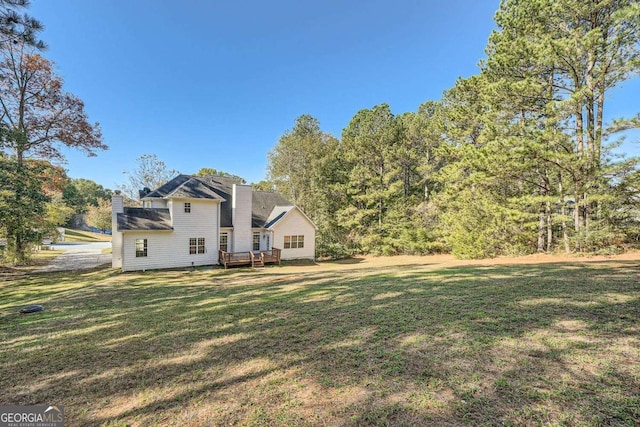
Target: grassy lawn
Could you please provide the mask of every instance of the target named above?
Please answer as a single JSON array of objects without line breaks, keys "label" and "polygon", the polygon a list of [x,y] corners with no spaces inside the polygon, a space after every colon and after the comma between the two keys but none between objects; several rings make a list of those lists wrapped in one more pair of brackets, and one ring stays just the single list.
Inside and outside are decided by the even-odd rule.
[{"label": "grassy lawn", "polygon": [[0,281],[7,280],[11,280],[16,278],[33,272],[43,266],[51,262],[53,258],[54,258],[65,252],[60,250],[41,250],[32,253],[30,261],[28,265],[10,266],[0,264]]},{"label": "grassy lawn", "polygon": [[[566,260],[555,262],[443,262],[444,257],[394,258],[383,264],[368,259],[311,266],[273,267],[258,271],[247,269],[180,271],[119,274],[110,270],[40,275],[0,283],[0,403],[5,404],[64,404],[68,425],[190,425],[347,425],[640,425],[640,256],[626,258]],[[20,306],[42,302],[45,312],[22,316],[16,314]]]},{"label": "grassy lawn", "polygon": [[71,243],[76,242],[92,242],[111,241],[111,235],[90,232],[86,231],[69,229],[65,229],[65,242]]}]

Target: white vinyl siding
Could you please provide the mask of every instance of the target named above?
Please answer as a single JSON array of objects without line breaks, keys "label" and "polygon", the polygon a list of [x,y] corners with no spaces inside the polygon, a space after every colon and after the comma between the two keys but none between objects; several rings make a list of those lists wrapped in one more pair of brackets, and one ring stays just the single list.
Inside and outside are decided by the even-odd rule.
[{"label": "white vinyl siding", "polygon": [[[315,259],[315,226],[296,208],[294,208],[273,226],[273,247],[282,249],[281,259]],[[289,247],[286,246],[285,236],[289,236]],[[295,246],[293,248],[292,239],[295,235]]]},{"label": "white vinyl siding", "polygon": [[[168,200],[167,206],[171,211],[173,231],[123,232],[123,263],[122,267],[124,271],[132,271],[146,269],[152,269],[173,268],[204,265],[214,265],[218,263],[218,202],[195,200],[188,200],[191,204],[191,213],[184,213],[184,199]],[[189,254],[189,238],[204,238],[204,253]],[[148,251],[147,257],[135,257],[135,239],[147,239]]]},{"label": "white vinyl siding", "polygon": [[117,231],[117,214],[123,212],[124,206],[124,200],[122,195],[114,193],[112,197],[112,268],[122,268],[123,264],[123,233]]},{"label": "white vinyl siding", "polygon": [[157,198],[151,198],[149,199],[144,199],[143,202],[143,207],[148,208],[167,208],[167,201],[163,199]]},{"label": "white vinyl siding", "polygon": [[233,228],[232,240],[233,252],[243,252],[252,250],[253,245],[252,236],[252,188],[248,185],[240,185],[234,184],[233,187],[232,216]]}]

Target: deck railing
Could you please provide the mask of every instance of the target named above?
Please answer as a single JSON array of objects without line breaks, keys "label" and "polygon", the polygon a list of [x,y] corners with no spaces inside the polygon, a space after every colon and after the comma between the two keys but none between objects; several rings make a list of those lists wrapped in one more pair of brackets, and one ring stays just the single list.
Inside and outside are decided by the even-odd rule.
[{"label": "deck railing", "polygon": [[260,253],[263,263],[275,263],[277,262],[280,266],[281,254],[281,250],[276,248],[272,248],[271,250],[261,251]]},{"label": "deck railing", "polygon": [[226,252],[221,250],[219,253],[219,263],[223,265],[226,269],[229,266],[238,265],[242,265],[251,264],[251,252]]},{"label": "deck railing", "polygon": [[278,263],[280,266],[281,250],[277,248],[273,248],[270,250],[263,251],[229,252],[219,250],[219,263],[225,267],[226,270],[229,266],[242,265],[249,265],[253,266],[268,263]]}]

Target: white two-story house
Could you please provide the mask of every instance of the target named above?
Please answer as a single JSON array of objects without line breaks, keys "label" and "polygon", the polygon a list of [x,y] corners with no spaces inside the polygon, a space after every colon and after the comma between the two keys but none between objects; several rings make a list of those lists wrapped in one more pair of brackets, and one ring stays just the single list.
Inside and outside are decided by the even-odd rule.
[{"label": "white two-story house", "polygon": [[314,259],[316,226],[302,211],[279,194],[271,192],[254,191],[250,185],[244,185],[234,179],[225,177],[180,175],[153,191],[147,189],[141,193],[142,207],[125,207],[121,193],[116,191],[112,199],[112,266],[127,271],[212,265],[219,264],[219,251],[239,253],[267,251],[273,248],[279,249],[281,259]]}]

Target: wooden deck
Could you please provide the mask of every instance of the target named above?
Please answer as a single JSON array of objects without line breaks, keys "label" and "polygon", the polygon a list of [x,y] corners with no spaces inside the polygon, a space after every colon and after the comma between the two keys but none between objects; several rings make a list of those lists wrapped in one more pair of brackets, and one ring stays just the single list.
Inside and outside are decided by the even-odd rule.
[{"label": "wooden deck", "polygon": [[225,267],[225,269],[231,266],[246,265],[250,265],[253,267],[263,267],[267,263],[278,263],[280,266],[281,258],[281,250],[273,247],[271,250],[261,251],[231,252],[219,251],[219,263]]}]

